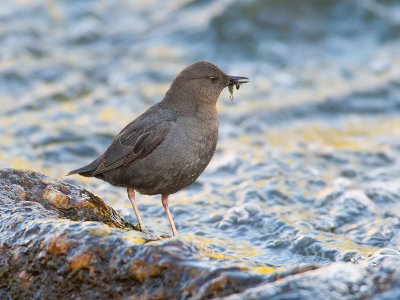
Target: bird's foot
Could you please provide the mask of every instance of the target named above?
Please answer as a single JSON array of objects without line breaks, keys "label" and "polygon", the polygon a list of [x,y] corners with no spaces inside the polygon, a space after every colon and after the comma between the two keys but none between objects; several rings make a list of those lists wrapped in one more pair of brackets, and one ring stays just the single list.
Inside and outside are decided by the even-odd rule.
[{"label": "bird's foot", "polygon": [[145,226],[138,224],[137,223],[137,227],[140,228],[138,229],[144,233],[149,234],[149,232],[146,228]]},{"label": "bird's foot", "polygon": [[172,236],[167,234],[163,234],[159,235],[160,234],[149,233],[149,237],[146,237],[146,240],[147,242],[154,241],[164,240],[163,239],[174,237]]}]

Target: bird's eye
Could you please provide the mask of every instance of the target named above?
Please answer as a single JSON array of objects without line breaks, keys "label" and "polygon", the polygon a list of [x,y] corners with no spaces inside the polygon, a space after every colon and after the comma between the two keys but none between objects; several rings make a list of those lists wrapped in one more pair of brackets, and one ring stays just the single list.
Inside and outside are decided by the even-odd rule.
[{"label": "bird's eye", "polygon": [[216,82],[218,79],[218,77],[216,76],[210,76],[209,78],[211,82]]}]

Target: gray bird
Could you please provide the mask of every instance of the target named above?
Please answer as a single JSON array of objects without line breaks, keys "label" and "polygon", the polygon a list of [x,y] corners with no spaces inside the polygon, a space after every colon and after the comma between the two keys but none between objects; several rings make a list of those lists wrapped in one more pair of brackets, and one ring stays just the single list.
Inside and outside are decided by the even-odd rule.
[{"label": "gray bird", "polygon": [[239,88],[240,84],[248,82],[248,77],[228,76],[216,66],[208,62],[200,61],[189,66],[179,73],[172,83],[163,100],[156,104],[130,123],[122,130],[103,154],[91,163],[81,168],[71,171],[67,175],[78,174],[83,176],[99,178],[113,185],[127,188],[128,196],[131,202],[141,230],[146,231],[139,212],[135,197],[135,190],[143,194],[150,195],[161,194],[161,201],[170,224],[173,235],[177,233],[168,205],[168,196],[192,184],[205,169],[214,154],[218,138],[218,120],[216,104],[221,91],[228,86],[232,89],[234,85]]}]

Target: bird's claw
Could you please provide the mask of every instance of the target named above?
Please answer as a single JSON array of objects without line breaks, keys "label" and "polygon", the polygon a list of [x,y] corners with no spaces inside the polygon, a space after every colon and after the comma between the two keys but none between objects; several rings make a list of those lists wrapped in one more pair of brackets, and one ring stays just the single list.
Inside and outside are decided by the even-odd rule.
[{"label": "bird's claw", "polygon": [[149,231],[145,228],[147,227],[142,226],[141,227],[139,223],[137,226],[141,232],[142,231],[144,233],[149,234]]}]

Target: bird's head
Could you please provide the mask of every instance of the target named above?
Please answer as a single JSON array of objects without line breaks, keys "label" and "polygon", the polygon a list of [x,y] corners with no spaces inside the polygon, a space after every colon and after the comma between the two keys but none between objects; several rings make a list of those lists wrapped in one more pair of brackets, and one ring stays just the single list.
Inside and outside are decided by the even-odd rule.
[{"label": "bird's head", "polygon": [[167,93],[167,95],[174,98],[178,97],[180,101],[189,101],[193,103],[199,103],[216,104],[219,96],[223,89],[231,85],[240,86],[240,85],[249,81],[247,77],[233,76],[227,75],[216,66],[210,63],[203,61],[199,61],[187,67],[178,74]]}]

